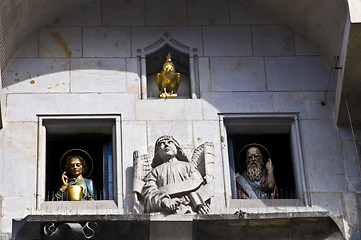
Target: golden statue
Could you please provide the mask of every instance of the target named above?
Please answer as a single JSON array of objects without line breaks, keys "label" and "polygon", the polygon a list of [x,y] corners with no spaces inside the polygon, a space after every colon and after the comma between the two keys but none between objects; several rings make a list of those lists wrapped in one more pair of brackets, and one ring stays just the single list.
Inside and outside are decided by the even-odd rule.
[{"label": "golden statue", "polygon": [[171,55],[172,54],[168,53],[166,62],[164,64],[161,73],[158,73],[157,78],[157,85],[159,89],[162,93],[159,98],[177,98],[177,94],[173,92],[176,92],[180,84],[181,79],[180,78],[180,73],[176,73],[174,65],[171,60]]}]

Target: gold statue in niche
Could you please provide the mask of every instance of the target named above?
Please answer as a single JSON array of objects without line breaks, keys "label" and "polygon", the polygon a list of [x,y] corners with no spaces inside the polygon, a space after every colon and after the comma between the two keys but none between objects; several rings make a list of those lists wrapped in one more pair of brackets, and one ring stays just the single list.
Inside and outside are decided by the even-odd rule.
[{"label": "gold statue in niche", "polygon": [[162,93],[160,94],[160,98],[177,98],[177,94],[175,93],[177,90],[180,84],[181,79],[180,78],[180,73],[176,73],[174,65],[171,60],[171,55],[172,54],[168,53],[166,62],[164,64],[161,73],[158,73],[157,78],[157,85],[159,89]]}]

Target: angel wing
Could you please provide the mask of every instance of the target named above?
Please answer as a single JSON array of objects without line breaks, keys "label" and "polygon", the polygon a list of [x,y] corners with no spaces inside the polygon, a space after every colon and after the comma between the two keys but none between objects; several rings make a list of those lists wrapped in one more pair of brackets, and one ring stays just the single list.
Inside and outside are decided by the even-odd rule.
[{"label": "angel wing", "polygon": [[207,142],[199,146],[194,150],[191,160],[191,162],[204,178],[207,184],[214,180],[214,147],[213,143],[209,142]]},{"label": "angel wing", "polygon": [[144,209],[144,207],[141,201],[140,202],[141,197],[141,193],[144,183],[145,178],[152,169],[151,165],[151,161],[147,154],[139,155],[139,151],[134,151],[133,154],[133,168],[134,172],[133,177],[133,183],[134,203],[134,207],[133,209],[135,213],[143,213]]}]

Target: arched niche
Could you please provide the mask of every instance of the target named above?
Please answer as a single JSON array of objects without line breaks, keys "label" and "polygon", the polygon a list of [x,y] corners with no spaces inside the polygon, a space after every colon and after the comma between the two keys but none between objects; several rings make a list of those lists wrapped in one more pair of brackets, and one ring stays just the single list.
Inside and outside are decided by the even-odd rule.
[{"label": "arched niche", "polygon": [[171,53],[172,57],[172,61],[174,64],[177,72],[181,73],[181,82],[178,93],[179,98],[189,98],[196,99],[199,90],[198,71],[197,49],[182,44],[169,35],[166,31],[159,40],[142,49],[137,49],[139,72],[141,79],[141,99],[154,98],[159,98],[160,92],[156,84],[156,75],[160,72],[165,61],[168,53]]}]

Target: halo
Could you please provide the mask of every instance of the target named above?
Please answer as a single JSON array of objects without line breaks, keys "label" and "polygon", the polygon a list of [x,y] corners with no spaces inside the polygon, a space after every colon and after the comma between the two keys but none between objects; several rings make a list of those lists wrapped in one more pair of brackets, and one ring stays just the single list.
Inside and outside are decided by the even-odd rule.
[{"label": "halo", "polygon": [[251,144],[247,144],[244,146],[242,148],[239,152],[237,158],[238,167],[241,169],[242,169],[241,164],[239,160],[240,155],[242,151],[246,148],[250,146],[257,146],[261,147],[265,150],[268,155],[266,159],[271,158],[271,157],[270,153],[266,147],[258,143],[249,143]]},{"label": "halo", "polygon": [[[87,178],[92,174],[93,170],[93,160],[89,153],[82,149],[71,149],[67,151],[62,155],[62,156],[59,163],[59,167],[62,174],[64,172],[63,165],[64,158],[70,156],[69,152],[77,152],[77,153],[73,155],[79,155],[84,158],[84,159],[88,164],[90,160],[91,166],[89,167],[88,165],[88,172],[86,176],[85,177]],[[87,157],[84,157],[85,156]]]}]

